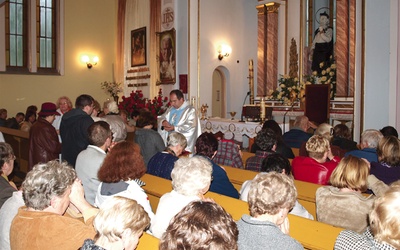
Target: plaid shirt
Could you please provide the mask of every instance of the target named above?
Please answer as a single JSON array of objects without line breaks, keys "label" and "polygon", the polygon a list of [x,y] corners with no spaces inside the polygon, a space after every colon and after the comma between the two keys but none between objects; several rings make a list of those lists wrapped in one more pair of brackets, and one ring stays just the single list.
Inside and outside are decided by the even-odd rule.
[{"label": "plaid shirt", "polygon": [[260,172],[262,162],[268,155],[276,153],[272,151],[267,151],[257,150],[256,153],[256,155],[252,157],[249,157],[246,162],[246,170],[257,171],[255,172]]},{"label": "plaid shirt", "polygon": [[347,230],[342,231],[337,238],[335,244],[334,249],[339,250],[351,249],[356,250],[372,249],[381,250],[395,250],[396,248],[386,243],[380,242],[375,239],[371,233],[369,226],[363,234],[359,234],[353,231]]},{"label": "plaid shirt", "polygon": [[218,145],[218,149],[217,153],[213,159],[214,162],[220,165],[233,166],[231,167],[240,168],[244,168],[242,159],[238,145],[233,142],[234,141],[226,140],[220,140]]}]

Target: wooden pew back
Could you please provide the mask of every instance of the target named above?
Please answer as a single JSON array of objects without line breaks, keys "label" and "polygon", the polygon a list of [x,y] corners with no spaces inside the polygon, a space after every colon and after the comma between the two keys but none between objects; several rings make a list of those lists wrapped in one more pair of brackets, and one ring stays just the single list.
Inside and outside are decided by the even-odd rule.
[{"label": "wooden pew back", "polygon": [[22,131],[20,130],[12,129],[4,127],[0,127],[0,132],[2,132],[5,140],[13,149],[15,157],[16,155],[16,160],[19,164],[20,168],[21,171],[27,173],[28,171],[29,149],[29,132]]},{"label": "wooden pew back", "polygon": [[[292,215],[289,215],[290,225],[290,235],[297,240],[307,249],[333,249],[334,243],[338,235],[343,229],[326,224]],[[154,211],[155,211],[158,204],[158,201],[163,194],[172,191],[171,181],[147,174],[141,178],[147,183],[143,187],[148,195]],[[231,214],[234,220],[239,220],[243,214],[248,214],[249,212],[247,203],[233,198],[210,192],[208,192],[205,196],[212,198],[228,212]]]}]

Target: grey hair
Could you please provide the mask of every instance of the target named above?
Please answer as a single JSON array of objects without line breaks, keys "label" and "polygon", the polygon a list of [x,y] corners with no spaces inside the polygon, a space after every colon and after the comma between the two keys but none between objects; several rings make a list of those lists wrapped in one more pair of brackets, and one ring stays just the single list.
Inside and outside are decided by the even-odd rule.
[{"label": "grey hair", "polygon": [[185,136],[180,133],[176,132],[171,132],[173,133],[170,133],[167,139],[167,146],[175,146],[179,145],[183,147],[181,148],[186,148],[187,144],[187,140]]},{"label": "grey hair", "polygon": [[380,140],[383,136],[381,132],[375,129],[368,129],[364,131],[361,136],[361,141],[364,143],[366,143],[368,148],[377,148],[378,144]]},{"label": "grey hair", "polygon": [[181,158],[175,162],[174,167],[171,173],[172,183],[173,189],[177,192],[186,196],[197,195],[207,187],[211,184],[212,167],[211,163],[206,159],[202,157],[193,157],[189,158]]},{"label": "grey hair", "polygon": [[108,109],[110,113],[113,113],[118,114],[119,110],[118,106],[116,102],[111,100],[109,100],[104,102],[104,106],[103,107]]},{"label": "grey hair", "polygon": [[74,182],[77,177],[75,170],[65,162],[60,163],[55,160],[54,161],[50,161],[44,164],[36,164],[33,168],[27,175],[23,183],[22,182],[23,197],[25,204],[28,208],[32,208],[36,210],[43,210],[50,206],[51,199],[57,196],[59,197],[64,195],[67,190]]}]

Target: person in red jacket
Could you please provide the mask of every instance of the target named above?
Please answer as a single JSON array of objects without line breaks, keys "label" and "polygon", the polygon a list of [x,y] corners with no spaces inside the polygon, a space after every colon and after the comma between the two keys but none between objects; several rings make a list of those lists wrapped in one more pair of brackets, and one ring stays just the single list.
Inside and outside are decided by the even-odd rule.
[{"label": "person in red jacket", "polygon": [[31,170],[33,166],[39,163],[47,163],[48,161],[58,159],[61,151],[61,147],[56,130],[52,125],[56,115],[61,115],[55,110],[57,109],[55,104],[50,102],[42,103],[41,110],[38,114],[40,118],[33,125],[30,130],[29,145],[29,169]]},{"label": "person in red jacket", "polygon": [[321,135],[314,135],[307,141],[306,145],[306,149],[308,153],[309,157],[299,156],[294,159],[292,163],[293,175],[296,180],[314,183],[323,185],[327,185],[329,181],[330,176],[336,167],[340,160],[340,158],[332,154],[329,141]]}]

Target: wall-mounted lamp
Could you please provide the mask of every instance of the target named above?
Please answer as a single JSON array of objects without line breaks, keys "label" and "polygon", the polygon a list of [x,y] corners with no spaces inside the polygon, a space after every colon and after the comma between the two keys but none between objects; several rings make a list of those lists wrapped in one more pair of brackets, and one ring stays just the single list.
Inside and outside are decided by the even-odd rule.
[{"label": "wall-mounted lamp", "polygon": [[232,51],[232,48],[228,45],[225,44],[221,44],[218,48],[218,59],[221,60],[225,57],[228,57]]},{"label": "wall-mounted lamp", "polygon": [[86,63],[88,69],[91,69],[95,64],[96,66],[99,60],[98,56],[94,56],[91,61],[88,55],[83,55],[81,59],[84,63]]}]

